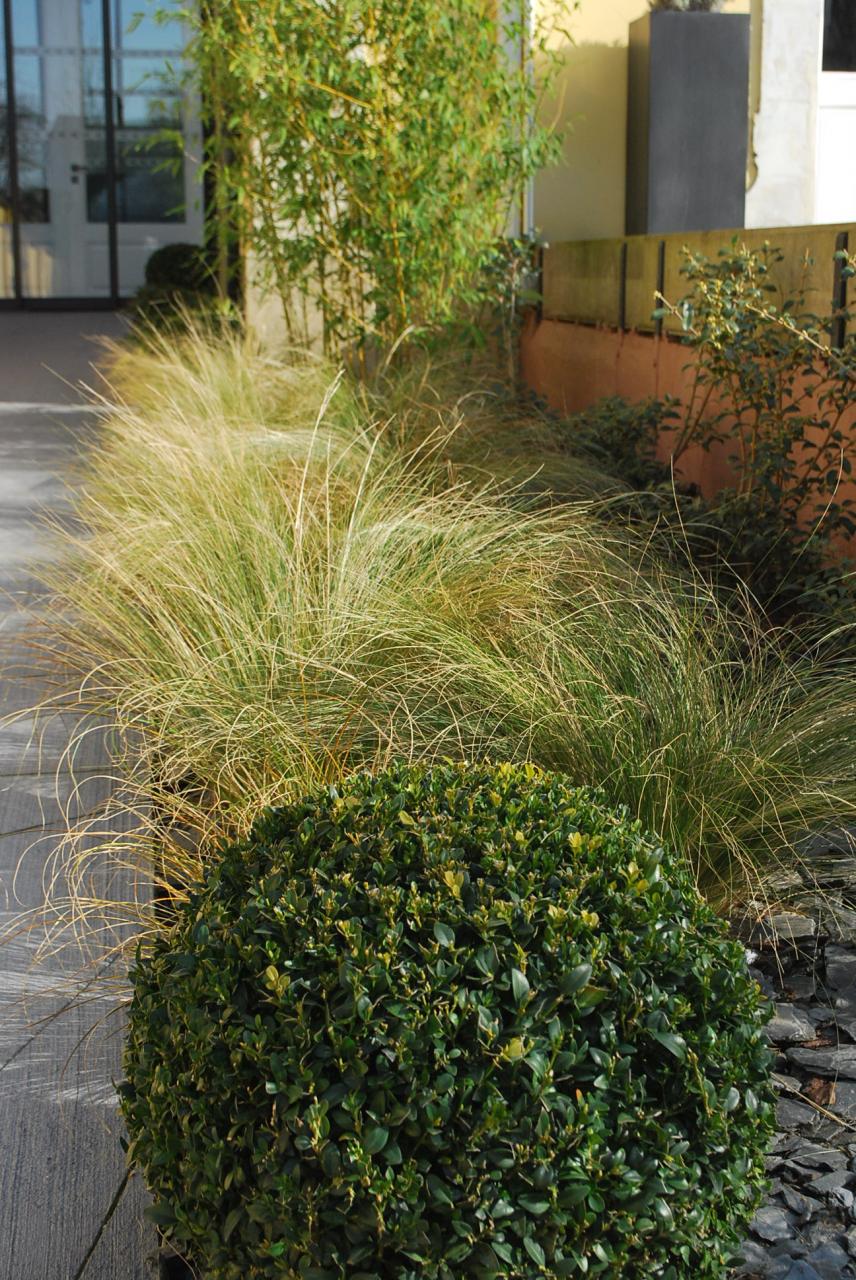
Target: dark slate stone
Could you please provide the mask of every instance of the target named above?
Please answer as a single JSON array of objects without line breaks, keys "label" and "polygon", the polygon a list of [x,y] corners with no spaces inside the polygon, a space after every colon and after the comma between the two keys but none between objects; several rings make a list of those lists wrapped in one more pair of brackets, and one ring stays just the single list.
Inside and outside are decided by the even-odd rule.
[{"label": "dark slate stone", "polygon": [[766,1030],[768,1036],[774,1044],[798,1044],[813,1039],[815,1035],[815,1026],[805,1012],[788,1003],[778,1003],[776,1007],[775,1015],[768,1024]]},{"label": "dark slate stone", "polygon": [[809,1254],[807,1262],[823,1280],[840,1280],[848,1274],[853,1274],[847,1252],[835,1241],[825,1242],[821,1247]]},{"label": "dark slate stone", "polygon": [[854,868],[856,868],[856,828],[841,827],[832,829],[823,833],[808,834],[797,842],[794,847],[799,857],[808,860],[826,857],[829,853],[854,857]]},{"label": "dark slate stone", "polygon": [[759,920],[753,925],[747,940],[752,947],[766,947],[778,944],[804,943],[814,939],[817,933],[817,924],[812,917],[792,912],[785,912]]},{"label": "dark slate stone", "polygon": [[856,1120],[856,1083],[844,1080],[836,1082],[834,1100],[830,1105],[830,1110],[845,1117]]},{"label": "dark slate stone", "polygon": [[790,1097],[783,1097],[778,1100],[777,1107],[777,1123],[780,1128],[787,1129],[794,1129],[803,1128],[816,1125],[818,1114],[813,1108]]},{"label": "dark slate stone", "polygon": [[[819,938],[803,949],[797,940],[772,946],[755,962],[753,976],[765,975],[770,988],[779,983],[785,994],[778,1002],[768,1031],[775,1053],[778,1132],[771,1143],[767,1166],[772,1178],[765,1203],[751,1229],[758,1233],[745,1244],[742,1264],[728,1274],[735,1280],[856,1280],[856,1133],[843,1122],[856,1122],[856,949]],[[835,1081],[835,1091],[825,1109],[842,1117],[841,1122],[828,1118],[799,1093],[814,1075]],[[820,1049],[807,1047],[819,1036],[831,1042]],[[820,919],[820,907],[812,908],[815,919]],[[815,973],[821,975],[815,990]]]},{"label": "dark slate stone", "polygon": [[781,1276],[783,1280],[825,1280],[814,1268],[812,1265],[803,1259],[800,1259],[793,1262],[785,1273],[779,1272],[776,1279]]},{"label": "dark slate stone", "polygon": [[828,1077],[841,1077],[848,1080],[856,1080],[856,1045],[837,1048],[820,1049],[792,1048],[788,1050],[787,1057],[791,1063],[812,1073]]},{"label": "dark slate stone", "polygon": [[856,911],[827,900],[821,912],[821,928],[833,943],[853,944],[856,940]]},{"label": "dark slate stone", "polygon": [[769,1205],[759,1209],[750,1227],[751,1232],[760,1239],[770,1244],[785,1239],[792,1239],[795,1234],[794,1226],[788,1214],[782,1209]]},{"label": "dark slate stone", "polygon": [[801,1092],[802,1086],[802,1080],[795,1076],[782,1073],[777,1073],[773,1080],[774,1089],[785,1094],[797,1095]]},{"label": "dark slate stone", "polygon": [[853,1183],[855,1175],[847,1169],[843,1168],[823,1175],[812,1180],[806,1188],[811,1194],[828,1194],[835,1193],[841,1189],[849,1187]]},{"label": "dark slate stone", "polygon": [[800,971],[789,975],[785,978],[783,983],[787,995],[794,1000],[809,1001],[815,998],[817,987],[816,977],[813,971]]},{"label": "dark slate stone", "polygon": [[837,996],[852,999],[856,998],[856,953],[839,945],[829,944],[826,949],[825,957],[826,961],[826,987]]},{"label": "dark slate stone", "polygon": [[781,1189],[781,1196],[787,1208],[797,1216],[801,1223],[809,1222],[819,1208],[818,1202],[791,1186],[784,1184]]},{"label": "dark slate stone", "polygon": [[825,1172],[837,1172],[847,1168],[848,1158],[845,1152],[829,1145],[823,1146],[813,1142],[801,1140],[791,1156],[791,1162],[804,1167],[815,1169]]}]

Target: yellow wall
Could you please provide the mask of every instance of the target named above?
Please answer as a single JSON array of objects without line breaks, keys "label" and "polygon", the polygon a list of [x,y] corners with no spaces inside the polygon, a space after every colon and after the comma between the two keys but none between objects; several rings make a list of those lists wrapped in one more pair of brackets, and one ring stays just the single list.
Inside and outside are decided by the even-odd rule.
[{"label": "yellow wall", "polygon": [[[628,25],[648,11],[647,0],[583,0],[566,24],[574,42],[556,36],[555,43],[562,53],[562,71],[557,84],[557,98],[545,106],[545,118],[551,120],[558,114],[560,127],[567,131],[562,164],[539,175],[535,184],[535,224],[541,234],[551,241],[622,236],[624,232]],[[725,12],[749,13],[751,0],[727,0]],[[549,16],[551,0],[538,0],[540,14]]]}]

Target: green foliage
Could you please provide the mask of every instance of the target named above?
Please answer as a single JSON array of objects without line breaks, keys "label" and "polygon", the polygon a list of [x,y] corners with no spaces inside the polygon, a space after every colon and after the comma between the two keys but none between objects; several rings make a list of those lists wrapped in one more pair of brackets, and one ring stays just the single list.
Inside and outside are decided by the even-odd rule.
[{"label": "green foliage", "polygon": [[145,264],[145,283],[151,287],[159,289],[212,294],[216,293],[216,284],[206,261],[204,250],[198,245],[180,242],[161,246],[150,255]]},{"label": "green foliage", "polygon": [[856,338],[850,336],[842,350],[831,349],[828,337],[837,316],[817,317],[806,313],[804,287],[777,306],[776,268],[784,261],[783,253],[768,246],[754,251],[735,242],[715,260],[689,253],[683,271],[693,288],[679,307],[698,358],[698,371],[686,418],[673,450],[677,459],[692,444],[724,444],[736,474],[736,492],[753,497],[763,518],[767,510],[777,510],[796,527],[806,517],[811,521],[824,516],[824,536],[856,533],[853,501],[836,499],[842,479],[851,475],[856,442],[842,426],[853,402],[853,382],[856,375]]},{"label": "green foliage", "polygon": [[649,6],[652,11],[699,12],[715,12],[720,10],[722,6],[722,0],[649,0]]},{"label": "green foliage", "polygon": [[798,287],[792,298],[783,298],[774,280],[784,255],[769,245],[752,251],[736,241],[715,260],[689,254],[683,271],[693,288],[680,306],[698,362],[694,387],[674,449],[676,464],[685,450],[695,444],[725,449],[736,481],[702,516],[719,557],[730,572],[743,580],[775,618],[828,611],[842,594],[840,570],[825,568],[856,531],[856,505],[840,491],[852,473],[856,442],[846,417],[852,411],[856,356],[856,338],[851,336],[840,351],[830,347],[829,337],[838,315],[817,317],[807,313],[804,286]]},{"label": "green foliage", "polygon": [[555,58],[548,41],[567,5],[560,0],[548,25],[537,25],[533,39],[523,19],[498,23],[489,0],[410,0],[334,0],[320,5],[294,0],[211,0],[184,15],[195,34],[188,51],[211,120],[206,161],[216,192],[214,204],[222,228],[234,224],[265,284],[279,293],[293,339],[305,338],[315,309],[320,310],[327,350],[336,355],[354,345],[395,343],[406,331],[444,324],[489,295],[489,277],[483,270],[529,177],[558,156],[559,140],[534,119]]},{"label": "green foliage", "polygon": [[706,500],[695,485],[683,484],[677,459],[675,472],[656,456],[662,430],[673,430],[682,416],[676,400],[631,402],[616,396],[597,403],[564,423],[568,444],[578,461],[586,457],[629,491],[620,492],[601,481],[604,518],[622,520],[652,537],[658,553],[680,565],[702,574],[727,600],[746,596],[769,620],[782,624],[845,621],[852,616],[853,588],[840,548],[831,548],[823,523],[807,529],[785,505],[760,502],[755,493],[728,487]]},{"label": "green foliage", "polygon": [[570,419],[567,424],[568,445],[575,450],[588,454],[604,469],[635,490],[646,490],[668,484],[670,477],[670,468],[658,459],[658,443],[661,430],[673,424],[678,415],[678,402],[673,400],[661,401],[655,399],[634,403],[617,396],[603,399]]},{"label": "green foliage", "polygon": [[[519,357],[522,322],[525,310],[541,302],[541,295],[537,288],[539,281],[539,245],[529,236],[515,238],[506,236],[500,239],[485,266],[486,287],[485,292],[496,318],[496,337],[498,347],[505,365],[505,373],[509,389],[519,386]],[[476,341],[483,341],[482,331],[476,327]]]},{"label": "green foliage", "polygon": [[179,912],[175,929],[137,957],[121,1105],[131,1135],[130,1158],[144,1173],[155,1198],[153,1217],[210,1280],[300,1276],[308,1280],[456,1280],[460,1277],[621,1276],[623,1280],[720,1278],[759,1200],[774,1112],[760,992],[747,976],[742,951],[699,898],[679,863],[625,814],[604,807],[598,795],[531,767],[447,765],[358,776],[261,818],[244,844],[225,849],[205,883]]},{"label": "green foliage", "polygon": [[152,253],[146,263],[144,284],[134,295],[131,305],[134,320],[143,327],[152,326],[176,332],[186,328],[192,317],[228,320],[232,308],[225,296],[221,297],[216,278],[202,247],[187,243],[176,243],[163,246]]},{"label": "green foliage", "polygon": [[[715,260],[690,254],[684,270],[693,288],[678,306],[666,305],[659,313],[679,316],[695,354],[695,377],[687,403],[651,401],[636,405],[607,399],[570,422],[570,438],[640,495],[627,505],[628,512],[657,523],[668,536],[659,543],[665,551],[691,563],[726,591],[747,591],[772,621],[787,623],[852,615],[854,597],[844,552],[856,531],[856,503],[843,489],[852,477],[856,443],[850,424],[856,368],[856,339],[852,335],[841,349],[830,348],[829,335],[839,315],[817,318],[806,313],[804,291],[776,303],[774,277],[784,257],[775,249],[750,250],[735,243]],[[724,453],[734,481],[710,500],[680,481],[681,460],[691,447]],[[673,431],[671,450],[674,469],[656,462],[657,441],[663,428]]]}]

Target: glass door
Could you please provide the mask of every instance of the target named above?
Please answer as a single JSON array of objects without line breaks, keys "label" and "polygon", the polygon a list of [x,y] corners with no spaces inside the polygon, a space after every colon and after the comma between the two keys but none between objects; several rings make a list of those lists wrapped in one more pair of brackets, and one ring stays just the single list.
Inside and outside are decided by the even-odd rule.
[{"label": "glass door", "polygon": [[[78,302],[82,305],[114,305],[142,285],[146,260],[159,246],[176,241],[202,242],[203,217],[196,162],[201,146],[201,125],[177,79],[186,34],[179,23],[158,23],[152,14],[163,0],[0,0],[4,57],[0,66],[0,300]],[[164,128],[173,131],[170,141],[159,137]]]},{"label": "glass door", "polygon": [[10,45],[7,41],[7,11],[10,6],[10,0],[1,0],[0,5],[0,301],[16,298],[17,227],[13,214],[16,203],[12,187],[15,168],[13,161],[15,138],[12,118],[9,108],[9,77],[12,59]]},{"label": "glass door", "polygon": [[202,141],[199,113],[176,79],[187,34],[179,22],[156,22],[149,4],[147,12],[139,0],[111,0],[113,28],[113,87],[116,169],[116,202],[119,290],[129,296],[143,283],[145,262],[155,248],[174,242],[202,243],[203,213],[198,175]]},{"label": "glass door", "polygon": [[[20,239],[20,294],[23,299],[71,298],[110,299],[111,289],[107,227],[90,227],[86,217],[84,91],[85,62],[81,40],[81,15],[78,5],[67,0],[11,0],[12,105],[17,173],[16,212]],[[100,104],[103,122],[106,104],[102,88]]]}]

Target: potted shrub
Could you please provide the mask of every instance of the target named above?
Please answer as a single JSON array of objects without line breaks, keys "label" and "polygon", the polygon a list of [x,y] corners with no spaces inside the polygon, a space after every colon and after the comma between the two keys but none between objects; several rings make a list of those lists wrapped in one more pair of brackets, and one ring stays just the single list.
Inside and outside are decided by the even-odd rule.
[{"label": "potted shrub", "polygon": [[130,1134],[130,1160],[143,1171],[155,1199],[154,1219],[206,1280],[458,1280],[462,1277],[604,1276],[693,1278],[721,1276],[759,1198],[773,1113],[762,999],[746,973],[745,956],[697,894],[684,868],[623,812],[610,811],[595,794],[528,767],[447,765],[361,776],[262,817],[245,843],[229,848],[180,912],[175,929],[137,957],[121,1103]]},{"label": "potted shrub", "polygon": [[630,25],[628,101],[626,230],[628,234],[664,233],[740,227],[744,226],[749,103],[750,15],[721,13],[715,0],[651,0],[651,12]]}]

